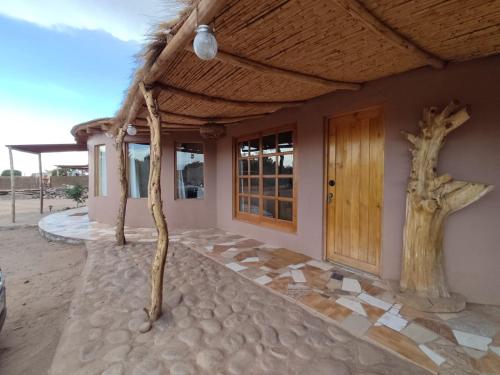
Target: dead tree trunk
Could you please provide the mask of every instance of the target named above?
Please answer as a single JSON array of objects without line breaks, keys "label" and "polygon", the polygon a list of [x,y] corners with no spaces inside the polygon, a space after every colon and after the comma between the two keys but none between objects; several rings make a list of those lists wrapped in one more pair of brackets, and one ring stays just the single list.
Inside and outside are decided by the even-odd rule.
[{"label": "dead tree trunk", "polygon": [[150,130],[150,154],[150,170],[148,192],[148,204],[153,217],[158,234],[158,238],[155,256],[152,264],[151,273],[151,297],[150,306],[147,310],[150,322],[154,322],[161,316],[162,310],[163,282],[164,271],[168,248],[168,232],[167,223],[164,216],[161,193],[161,156],[162,152],[161,139],[161,118],[156,100],[151,89],[146,88],[142,82],[140,88],[144,96],[149,111],[148,122]]},{"label": "dead tree trunk", "polygon": [[116,148],[118,155],[118,169],[120,185],[120,196],[118,212],[116,224],[115,235],[117,245],[125,245],[126,241],[124,231],[128,193],[128,182],[125,164],[126,151],[124,145],[124,140],[126,133],[125,127],[120,127],[116,140]]},{"label": "dead tree trunk", "polygon": [[449,174],[437,175],[438,154],[443,145],[444,138],[451,132],[459,127],[470,118],[466,108],[459,108],[458,102],[451,102],[440,114],[435,107],[423,109],[423,119],[419,122],[420,132],[418,136],[404,132],[405,137],[413,146],[411,150],[412,156],[412,167],[407,191],[406,210],[406,220],[404,230],[403,261],[400,287],[402,292],[416,293],[419,297],[434,298],[449,298],[450,294],[445,277],[443,265],[443,232],[445,219],[452,213],[463,208],[479,199],[493,189],[494,186],[471,182],[454,180]]}]

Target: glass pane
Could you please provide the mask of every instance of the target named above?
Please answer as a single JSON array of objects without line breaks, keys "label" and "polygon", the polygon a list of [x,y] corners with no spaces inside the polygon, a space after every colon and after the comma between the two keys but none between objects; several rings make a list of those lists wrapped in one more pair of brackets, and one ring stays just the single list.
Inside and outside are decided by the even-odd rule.
[{"label": "glass pane", "polygon": [[250,154],[251,156],[255,156],[259,155],[260,151],[260,141],[259,139],[249,140],[249,146]]},{"label": "glass pane", "polygon": [[278,191],[278,195],[281,197],[292,197],[293,195],[293,179],[291,178],[280,178],[279,180]]},{"label": "glass pane", "polygon": [[239,175],[244,176],[244,175],[248,175],[248,160],[246,159],[240,159],[239,162]]},{"label": "glass pane", "polygon": [[272,135],[265,136],[262,138],[262,142],[263,154],[268,154],[277,152],[276,151],[276,135],[274,134]]},{"label": "glass pane", "polygon": [[291,131],[287,132],[278,134],[278,140],[279,152],[288,152],[293,151],[293,133],[294,132]]},{"label": "glass pane", "polygon": [[272,157],[264,157],[262,158],[263,166],[263,174],[266,175],[275,175],[276,173],[276,157],[274,156]]},{"label": "glass pane", "polygon": [[250,213],[258,215],[260,211],[260,206],[259,208],[260,203],[260,199],[251,197],[250,200]]},{"label": "glass pane", "polygon": [[147,144],[142,144],[128,143],[128,165],[129,187],[129,196],[133,198],[141,198],[148,197],[148,184],[150,164],[150,146]]},{"label": "glass pane", "polygon": [[279,158],[279,162],[278,173],[281,174],[286,174],[290,175],[293,174],[293,154],[289,154],[285,155],[280,155]]},{"label": "glass pane", "polygon": [[248,155],[248,142],[240,142],[238,146],[241,158],[242,157],[247,157]]},{"label": "glass pane", "polygon": [[181,143],[176,145],[176,165],[175,176],[177,183],[176,199],[204,199],[204,160],[203,145],[200,143]]},{"label": "glass pane", "polygon": [[239,192],[242,193],[248,193],[249,191],[248,183],[248,179],[244,178],[240,178],[239,181]]},{"label": "glass pane", "polygon": [[275,178],[263,178],[263,195],[268,196],[274,196],[276,195],[275,188]]},{"label": "glass pane", "polygon": [[98,168],[97,175],[97,185],[96,196],[107,196],[107,180],[106,149],[106,145],[98,145],[97,148],[97,170]]},{"label": "glass pane", "polygon": [[275,200],[264,199],[263,202],[263,216],[273,218],[275,218]]},{"label": "glass pane", "polygon": [[257,158],[253,158],[255,159],[250,159],[250,174],[253,175],[258,175],[259,173],[259,159]]},{"label": "glass pane", "polygon": [[240,196],[239,199],[239,211],[242,212],[248,212],[248,197],[246,196]]},{"label": "glass pane", "polygon": [[278,204],[278,218],[282,220],[293,221],[293,205],[291,201],[279,201]]},{"label": "glass pane", "polygon": [[260,191],[259,186],[259,178],[251,178],[250,181],[250,193],[253,194],[259,194]]}]

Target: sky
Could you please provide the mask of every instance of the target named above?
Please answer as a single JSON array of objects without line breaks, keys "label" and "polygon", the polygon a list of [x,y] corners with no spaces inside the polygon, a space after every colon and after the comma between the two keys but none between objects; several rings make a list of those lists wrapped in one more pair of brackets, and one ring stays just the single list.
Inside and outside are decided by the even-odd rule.
[{"label": "sky", "polygon": [[[74,125],[96,118],[113,116],[119,108],[137,63],[134,57],[140,50],[145,40],[144,35],[158,22],[174,18],[181,9],[179,3],[174,0],[0,0],[0,171],[10,168],[6,144],[54,143],[69,143],[74,141],[69,131]],[[52,170],[55,164],[87,164],[87,153],[76,153],[42,154],[43,170]],[[14,151],[14,167],[26,175],[38,172],[38,156]]]}]

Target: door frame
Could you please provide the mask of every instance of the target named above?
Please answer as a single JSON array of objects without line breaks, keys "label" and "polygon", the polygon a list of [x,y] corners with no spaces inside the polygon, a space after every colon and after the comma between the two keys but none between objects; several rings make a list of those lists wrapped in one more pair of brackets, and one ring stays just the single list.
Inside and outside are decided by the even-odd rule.
[{"label": "door frame", "polygon": [[[350,268],[356,271],[373,274],[377,276],[381,276],[383,267],[382,260],[383,230],[384,198],[385,178],[384,180],[385,172],[385,110],[383,104],[377,104],[366,107],[340,112],[327,116],[323,116],[323,184],[322,188],[323,222],[323,234],[322,238],[323,248],[322,256],[323,260],[339,265],[342,267]],[[329,144],[329,130],[331,119],[369,110],[379,110],[382,116],[382,141],[383,145],[382,150],[382,181],[381,192],[380,223],[380,239],[377,270],[375,272],[371,272],[329,259],[327,255],[328,249],[328,209],[327,198],[328,190],[327,186],[328,182]]]}]

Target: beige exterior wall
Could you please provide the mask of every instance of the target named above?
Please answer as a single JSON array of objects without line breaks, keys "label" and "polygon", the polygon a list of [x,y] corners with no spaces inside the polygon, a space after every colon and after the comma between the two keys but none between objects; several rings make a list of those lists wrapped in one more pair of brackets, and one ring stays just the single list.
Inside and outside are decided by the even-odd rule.
[{"label": "beige exterior wall", "polygon": [[[215,203],[216,188],[215,169],[215,154],[216,146],[214,142],[206,142],[194,133],[175,133],[171,136],[163,138],[162,173],[162,194],[164,211],[167,216],[170,228],[208,228],[216,226]],[[95,220],[108,223],[114,223],[117,215],[119,195],[118,165],[117,152],[114,146],[113,140],[103,135],[95,135],[88,140],[89,154],[89,213],[91,220]],[[174,200],[174,142],[203,142],[205,147],[205,199]],[[94,191],[94,145],[106,144],[108,185],[108,195],[104,197],[96,197]],[[153,226],[153,221],[147,205],[147,198],[135,199],[130,197],[127,204],[126,225],[136,227]],[[149,138],[127,137],[125,142],[149,142]]]},{"label": "beige exterior wall", "polygon": [[[496,290],[500,282],[500,275],[497,271],[500,260],[500,81],[500,56],[459,64],[453,64],[442,70],[427,68],[367,84],[360,92],[340,92],[319,98],[299,108],[284,110],[275,114],[228,128],[228,137],[206,147],[206,197],[204,201],[174,201],[173,160],[173,140],[165,139],[162,186],[165,209],[171,227],[203,228],[215,226],[276,245],[287,247],[323,259],[324,248],[323,187],[324,155],[324,118],[377,105],[384,107],[385,147],[384,203],[382,217],[382,232],[381,277],[398,280],[400,271],[403,226],[405,213],[405,192],[410,164],[409,145],[400,135],[400,129],[416,132],[422,108],[431,105],[443,106],[455,98],[471,106],[472,119],[449,136],[440,156],[440,171],[449,173],[457,179],[479,181],[495,185],[497,189],[479,201],[451,216],[447,222],[445,236],[446,273],[452,290],[464,294],[471,302],[500,304],[500,295]],[[287,233],[243,222],[233,218],[233,157],[232,142],[235,137],[296,122],[298,141],[296,167],[298,179],[298,224],[296,233]],[[115,150],[107,137],[95,136],[90,139],[89,146],[108,142],[108,198],[93,198],[93,177],[89,182],[91,192],[89,202],[90,214],[93,219],[112,223],[115,219],[118,197],[118,182]],[[152,225],[146,200],[129,199],[126,224],[136,226]],[[92,177],[93,156],[91,152],[89,163]]]}]

